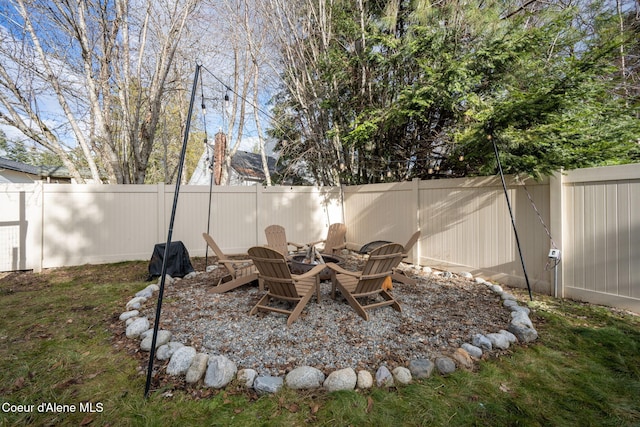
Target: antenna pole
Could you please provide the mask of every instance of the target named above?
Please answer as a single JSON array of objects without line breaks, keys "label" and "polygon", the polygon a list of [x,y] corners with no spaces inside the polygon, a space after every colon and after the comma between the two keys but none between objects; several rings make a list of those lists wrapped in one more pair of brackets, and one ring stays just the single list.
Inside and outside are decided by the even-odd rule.
[{"label": "antenna pole", "polygon": [[152,338],[152,343],[150,351],[147,373],[144,397],[148,398],[152,379],[156,345],[163,297],[165,284],[165,279],[167,268],[167,261],[173,230],[183,168],[185,157],[195,96],[201,65],[196,64],[193,86],[186,122],[184,135],[177,175],[171,216],[164,253],[161,278],[160,284]]},{"label": "antenna pole", "polygon": [[528,276],[522,252],[518,234],[512,209],[509,197],[502,167],[499,157],[498,149],[494,138],[490,134],[486,137],[492,141],[495,155],[501,179],[504,193],[508,208],[514,233],[518,250],[521,263],[523,270],[528,291],[529,295],[531,301],[533,301],[532,293]]}]

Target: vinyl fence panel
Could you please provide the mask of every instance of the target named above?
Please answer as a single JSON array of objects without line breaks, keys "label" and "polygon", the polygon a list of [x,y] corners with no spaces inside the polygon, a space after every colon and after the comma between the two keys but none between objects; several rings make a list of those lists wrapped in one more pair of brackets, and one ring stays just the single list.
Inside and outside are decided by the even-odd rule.
[{"label": "vinyl fence panel", "polygon": [[569,172],[562,178],[563,196],[563,242],[564,246],[562,268],[564,297],[624,308],[640,313],[640,164],[613,167],[584,169]]}]

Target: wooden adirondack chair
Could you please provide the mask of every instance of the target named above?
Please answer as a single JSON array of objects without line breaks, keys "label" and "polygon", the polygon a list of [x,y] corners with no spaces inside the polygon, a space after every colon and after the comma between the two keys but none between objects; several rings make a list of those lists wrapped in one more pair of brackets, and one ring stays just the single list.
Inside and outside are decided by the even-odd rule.
[{"label": "wooden adirondack chair", "polygon": [[[280,252],[272,248],[264,246],[257,246],[249,249],[248,253],[259,272],[259,278],[262,286],[266,285],[268,291],[249,312],[251,316],[260,310],[271,311],[279,313],[288,314],[287,326],[289,326],[297,319],[308,302],[315,292],[318,303],[320,301],[319,294],[319,273],[324,269],[325,265],[318,265],[302,275],[292,275],[284,255]],[[282,300],[294,304],[293,309],[289,310],[279,307],[269,306],[270,299]]]},{"label": "wooden adirondack chair", "polygon": [[[331,269],[332,283],[332,298],[335,298],[335,292],[337,288],[358,314],[366,320],[370,320],[367,310],[379,307],[390,305],[397,311],[401,311],[400,305],[387,290],[381,288],[385,278],[391,275],[393,268],[399,264],[403,257],[403,247],[399,244],[391,243],[379,247],[372,251],[367,260],[362,271],[358,272],[347,271],[334,263],[325,264]],[[359,299],[368,299],[380,295],[384,301],[377,300],[369,303],[360,303]]]},{"label": "wooden adirondack chair", "polygon": [[[232,260],[227,257],[222,251],[210,235],[206,233],[201,233],[207,244],[214,252],[218,260],[216,261],[227,269],[229,276],[222,278],[220,283],[211,290],[215,293],[222,293],[258,280],[258,272],[250,259],[236,259]],[[260,289],[262,290],[262,284],[260,283]]]},{"label": "wooden adirondack chair", "polygon": [[[417,280],[409,277],[401,270],[398,267],[401,261],[393,268],[393,272],[391,276],[393,280],[406,284],[413,285],[417,285]],[[419,230],[412,235],[404,247],[404,251],[403,258],[407,257],[417,242],[421,234]]]},{"label": "wooden adirondack chair", "polygon": [[272,248],[285,255],[285,257],[289,255],[289,246],[294,246],[296,252],[301,250],[305,245],[300,244],[293,242],[289,242],[286,237],[286,233],[285,228],[279,225],[271,225],[265,228],[265,233],[267,241],[267,246]]},{"label": "wooden adirondack chair", "polygon": [[342,249],[346,248],[346,244],[345,240],[346,236],[346,226],[341,223],[334,223],[329,226],[327,233],[327,237],[324,239],[309,243],[308,246],[313,246],[320,243],[324,243],[324,246],[321,251],[322,253],[331,254],[336,254]]}]

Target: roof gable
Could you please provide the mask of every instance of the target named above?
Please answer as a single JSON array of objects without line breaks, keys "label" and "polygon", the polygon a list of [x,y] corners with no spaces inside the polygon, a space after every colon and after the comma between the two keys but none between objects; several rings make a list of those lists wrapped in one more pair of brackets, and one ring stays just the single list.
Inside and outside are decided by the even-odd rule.
[{"label": "roof gable", "polygon": [[[260,154],[243,151],[237,151],[231,161],[231,166],[239,176],[246,180],[257,181],[261,182],[267,179],[266,178],[262,166],[262,160]],[[267,162],[270,173],[273,174],[276,172],[276,161],[273,157],[267,156]]]}]

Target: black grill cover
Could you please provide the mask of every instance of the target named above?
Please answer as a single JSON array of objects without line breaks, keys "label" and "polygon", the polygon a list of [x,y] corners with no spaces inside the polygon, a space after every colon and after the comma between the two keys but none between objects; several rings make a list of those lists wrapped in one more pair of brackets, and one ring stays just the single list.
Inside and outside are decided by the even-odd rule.
[{"label": "black grill cover", "polygon": [[363,254],[367,254],[371,252],[379,247],[393,242],[388,241],[384,241],[378,240],[366,244],[359,249],[359,253]]},{"label": "black grill cover", "polygon": [[[189,253],[184,245],[181,241],[172,241],[170,244],[168,254],[166,275],[167,274],[173,277],[183,277],[189,273],[195,271],[190,261]],[[162,267],[165,248],[166,244],[164,243],[155,245],[148,269],[149,271],[148,281],[155,277],[162,275]]]}]

